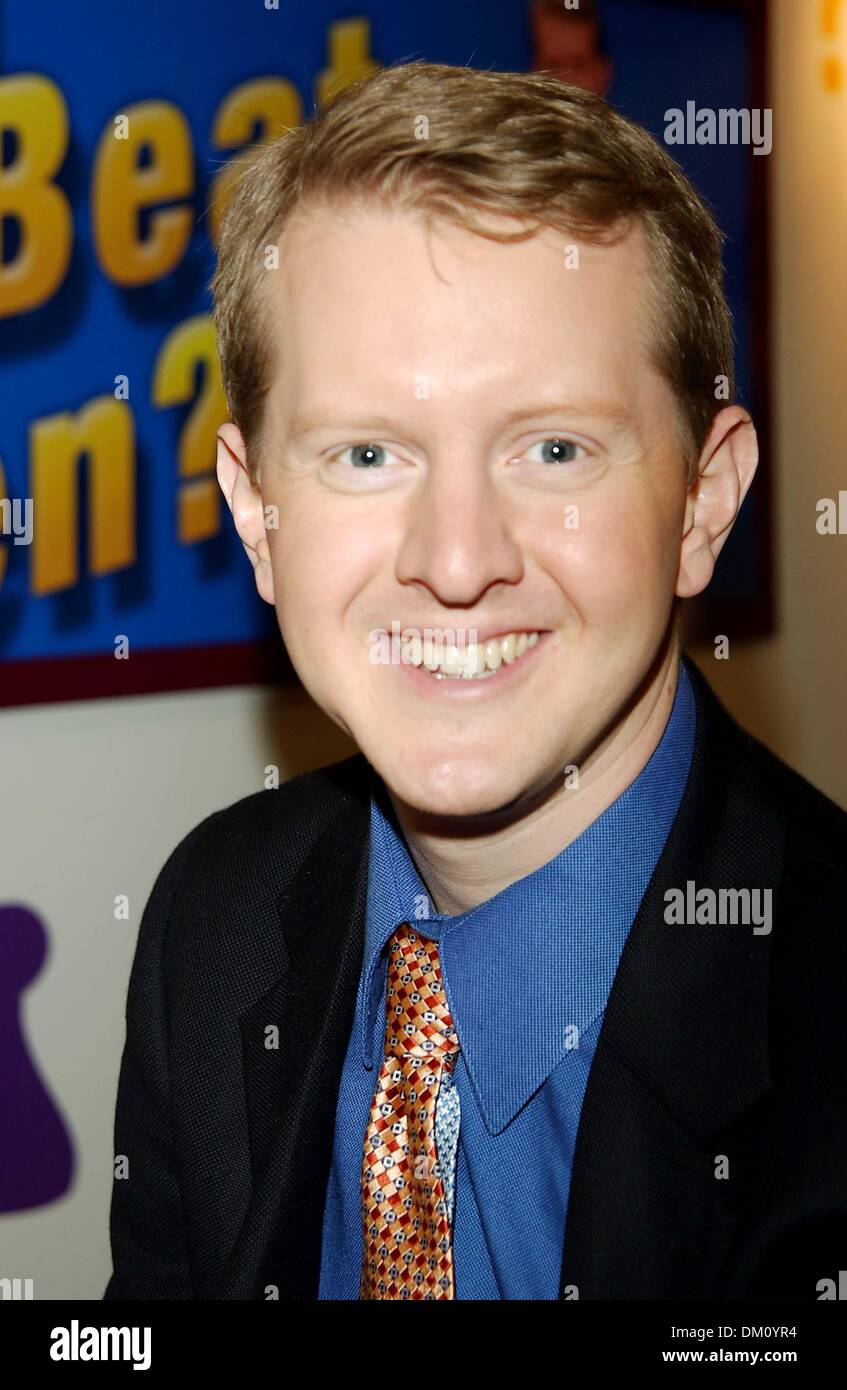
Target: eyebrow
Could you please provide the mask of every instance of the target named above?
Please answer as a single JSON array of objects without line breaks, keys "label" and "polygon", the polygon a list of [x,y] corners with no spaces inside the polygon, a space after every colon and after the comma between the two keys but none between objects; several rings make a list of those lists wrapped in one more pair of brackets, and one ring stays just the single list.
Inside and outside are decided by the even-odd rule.
[{"label": "eyebrow", "polygon": [[558,400],[547,400],[524,406],[514,408],[505,415],[502,422],[504,426],[512,425],[526,419],[561,414],[561,415],[592,416],[607,419],[615,425],[623,429],[632,429],[635,423],[631,414],[622,407],[598,397],[584,397],[574,401]]},{"label": "eyebrow", "polygon": [[[589,416],[605,418],[620,430],[632,430],[636,427],[633,418],[624,408],[597,397],[584,397],[577,401],[546,400],[513,408],[500,419],[499,428],[504,429],[525,420],[556,415]],[[290,442],[324,429],[343,429],[370,435],[375,432],[395,432],[398,422],[382,414],[367,415],[345,414],[343,409],[332,411],[296,414],[291,419],[287,434]]]},{"label": "eyebrow", "polygon": [[289,442],[323,429],[337,429],[369,431],[393,431],[396,423],[385,416],[377,414],[357,417],[352,411],[349,415],[342,410],[335,413],[297,414],[292,417],[287,431]]}]

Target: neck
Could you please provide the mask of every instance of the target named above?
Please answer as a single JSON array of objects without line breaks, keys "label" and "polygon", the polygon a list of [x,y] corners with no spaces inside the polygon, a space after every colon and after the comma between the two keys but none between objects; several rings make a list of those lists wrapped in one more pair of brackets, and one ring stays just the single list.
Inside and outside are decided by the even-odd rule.
[{"label": "neck", "polygon": [[467,817],[459,825],[454,818],[441,818],[421,813],[388,793],[413,859],[437,912],[457,915],[489,900],[502,890],[550,861],[574,840],[616,800],[636,778],[660,743],[673,705],[679,669],[679,647],[673,631],[638,691],[581,761],[572,759],[579,768],[579,787],[568,788],[559,774],[555,782],[516,809],[510,808],[501,818],[486,816],[483,823]]}]

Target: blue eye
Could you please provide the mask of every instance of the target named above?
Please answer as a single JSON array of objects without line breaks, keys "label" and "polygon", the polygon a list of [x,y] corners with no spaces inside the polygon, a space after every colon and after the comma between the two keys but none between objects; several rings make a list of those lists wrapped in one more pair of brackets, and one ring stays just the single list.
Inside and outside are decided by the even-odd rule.
[{"label": "blue eye", "polygon": [[414,468],[398,449],[372,440],[361,442],[340,447],[320,460],[320,473],[322,481],[329,487],[351,493],[374,493],[401,483],[414,473]]},{"label": "blue eye", "polygon": [[573,441],[554,436],[539,442],[543,452],[542,462],[551,464],[575,462],[576,452],[581,446]]},{"label": "blue eye", "polygon": [[348,447],[352,456],[351,461],[354,467],[361,468],[381,467],[384,462],[385,451],[382,445],[370,443],[360,444]]}]

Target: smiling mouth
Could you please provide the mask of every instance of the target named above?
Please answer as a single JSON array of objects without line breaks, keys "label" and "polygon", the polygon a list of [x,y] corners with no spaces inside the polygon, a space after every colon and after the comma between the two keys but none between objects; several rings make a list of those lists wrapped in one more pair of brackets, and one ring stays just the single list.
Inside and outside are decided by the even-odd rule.
[{"label": "smiling mouth", "polygon": [[515,631],[478,643],[469,643],[459,646],[442,642],[415,634],[401,637],[401,659],[403,664],[426,669],[436,680],[484,680],[496,675],[502,666],[515,664],[539,640],[540,631]]}]

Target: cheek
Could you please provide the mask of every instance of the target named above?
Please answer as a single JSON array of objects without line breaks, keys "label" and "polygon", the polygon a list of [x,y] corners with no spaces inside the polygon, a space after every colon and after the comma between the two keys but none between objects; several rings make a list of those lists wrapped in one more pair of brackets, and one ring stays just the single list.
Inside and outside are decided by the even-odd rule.
[{"label": "cheek", "polygon": [[650,495],[631,489],[615,497],[597,495],[576,500],[578,525],[564,526],[555,536],[547,533],[546,564],[565,595],[586,624],[618,621],[648,607],[660,621],[672,596],[678,564],[679,537],[671,519]]},{"label": "cheek", "polygon": [[301,644],[305,639],[314,650],[338,638],[339,631],[374,570],[377,550],[373,528],[358,517],[351,518],[348,508],[327,506],[325,498],[309,498],[302,495],[290,500],[293,504],[280,508],[279,529],[269,542],[275,583],[276,607],[286,640]]}]

